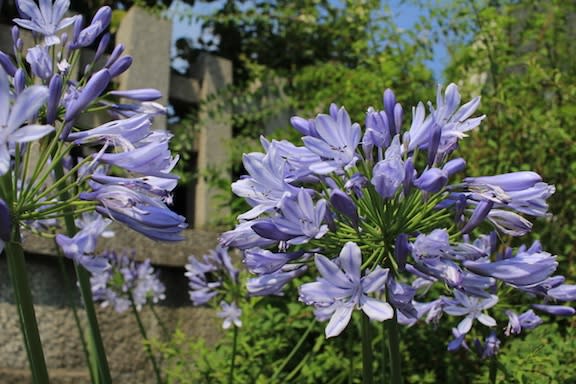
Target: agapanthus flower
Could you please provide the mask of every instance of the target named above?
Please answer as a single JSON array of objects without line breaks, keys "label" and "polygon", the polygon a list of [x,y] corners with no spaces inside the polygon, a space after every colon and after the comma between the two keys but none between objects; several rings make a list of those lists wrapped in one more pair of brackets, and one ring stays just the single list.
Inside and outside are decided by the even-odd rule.
[{"label": "agapanthus flower", "polygon": [[541,318],[535,314],[533,310],[529,310],[519,315],[515,311],[508,310],[505,312],[508,317],[509,321],[507,326],[505,330],[505,335],[509,336],[513,334],[520,334],[521,331],[525,329],[528,330],[535,328],[543,322]]},{"label": "agapanthus flower", "polygon": [[378,267],[364,276],[361,276],[361,250],[355,243],[349,242],[344,245],[336,262],[332,261],[323,255],[316,255],[315,262],[321,276],[316,282],[303,284],[300,288],[300,300],[307,304],[321,307],[331,305],[336,303],[336,307],[326,328],[326,337],[336,336],[342,332],[350,320],[353,310],[357,308],[362,310],[371,319],[382,321],[392,318],[394,309],[388,304],[368,295],[372,293],[384,290],[389,270]]},{"label": "agapanthus flower", "polygon": [[11,101],[10,85],[8,77],[3,68],[0,68],[0,176],[6,174],[10,168],[10,145],[17,143],[24,143],[40,139],[54,130],[54,126],[46,125],[36,124],[31,120],[48,98],[48,88],[41,86],[31,86],[27,88],[15,98],[14,102]]},{"label": "agapanthus flower", "polygon": [[[245,250],[245,266],[256,275],[247,281],[248,291],[253,295],[275,295],[284,293],[283,287],[289,282],[300,284],[299,299],[313,307],[317,319],[329,321],[325,333],[329,337],[339,335],[352,318],[355,308],[376,321],[390,320],[409,326],[420,320],[436,322],[445,314],[462,318],[455,330],[449,349],[463,348],[475,321],[497,330],[492,312],[506,304],[499,291],[504,286],[541,299],[546,303],[543,310],[567,314],[572,310],[548,304],[574,297],[574,287],[553,275],[557,265],[555,257],[536,245],[498,253],[498,235],[522,236],[533,228],[528,216],[539,217],[547,214],[547,200],[555,190],[533,171],[482,177],[465,177],[455,184],[454,179],[466,170],[466,159],[452,155],[461,140],[483,120],[485,116],[474,116],[480,101],[479,96],[463,103],[457,86],[449,83],[444,92],[438,87],[436,105],[430,104],[428,116],[422,102],[415,108],[409,129],[403,128],[404,110],[391,90],[385,90],[382,109],[368,108],[364,130],[352,120],[344,108],[331,104],[327,113],[309,119],[296,116],[289,121],[302,135],[301,144],[260,139],[265,153],[254,152],[243,156],[247,174],[233,184],[233,191],[253,208],[239,216],[236,228],[221,235],[220,243]],[[496,353],[498,343],[496,338],[483,341],[481,355]],[[497,229],[489,235],[480,234],[486,222]],[[305,273],[315,280],[301,284],[298,277]],[[452,295],[440,296],[434,286],[440,287]]]},{"label": "agapanthus flower", "polygon": [[4,200],[0,198],[0,254],[4,247],[4,243],[10,239],[11,233],[11,229],[12,225],[8,205]]},{"label": "agapanthus flower", "polygon": [[282,215],[266,220],[259,221],[252,226],[253,230],[263,237],[276,240],[283,240],[290,244],[300,244],[308,241],[309,239],[320,238],[328,231],[328,227],[323,222],[326,211],[326,200],[320,200],[314,205],[311,197],[306,190],[301,189],[295,198],[283,198],[280,208]]},{"label": "agapanthus flower", "polygon": [[447,300],[446,304],[443,309],[445,313],[454,316],[466,316],[459,324],[457,328],[461,335],[469,332],[475,319],[484,325],[490,327],[494,327],[496,324],[496,320],[484,311],[494,306],[498,301],[498,296],[492,294],[489,298],[483,299],[476,297],[466,295],[458,290],[454,290],[454,299]]},{"label": "agapanthus flower", "polygon": [[537,252],[535,253],[521,252],[512,257],[490,262],[481,259],[476,261],[464,261],[463,264],[467,269],[475,273],[486,276],[491,276],[507,283],[518,287],[535,285],[542,282],[552,275],[559,264],[552,255],[546,252]]},{"label": "agapanthus flower", "polygon": [[96,211],[103,215],[120,222],[154,240],[167,241],[177,241],[182,239],[181,232],[186,227],[185,218],[172,211],[158,197],[118,185],[94,185],[94,192],[81,192],[80,199],[97,201],[102,205],[96,206]]},{"label": "agapanthus flower", "polygon": [[53,4],[51,0],[40,0],[38,5],[32,0],[17,0],[17,7],[23,17],[28,17],[27,19],[23,18],[16,18],[12,20],[20,26],[38,33],[44,36],[44,43],[47,45],[53,45],[61,42],[56,33],[70,25],[75,21],[76,17],[69,17],[63,18],[69,8],[70,4],[69,0],[55,0]]},{"label": "agapanthus flower", "polygon": [[112,306],[117,312],[121,313],[128,310],[132,304],[138,311],[147,303],[157,303],[165,299],[165,288],[151,264],[149,258],[142,262],[138,262],[132,259],[134,255],[127,252],[119,253],[112,251],[106,251],[98,257],[107,261],[110,267],[105,270],[93,272],[91,277],[92,291],[95,300],[100,301],[103,307]]},{"label": "agapanthus flower", "polygon": [[311,171],[320,174],[326,174],[353,166],[358,158],[355,152],[360,140],[361,129],[357,123],[352,123],[348,114],[344,108],[340,108],[335,116],[325,115],[321,114],[315,120],[314,125],[317,136],[306,136],[302,139],[306,147],[312,152],[318,155],[324,160],[310,166]]},{"label": "agapanthus flower", "polygon": [[228,329],[233,326],[238,328],[242,327],[242,322],[240,318],[242,313],[240,308],[234,302],[229,304],[224,301],[223,300],[220,304],[222,310],[216,315],[224,320],[222,325],[223,329]]},{"label": "agapanthus flower", "polygon": [[224,291],[225,279],[229,284],[236,285],[239,283],[239,271],[233,264],[229,254],[229,248],[218,246],[206,254],[200,259],[194,256],[189,256],[188,262],[185,266],[186,270],[185,275],[189,282],[189,296],[194,305],[199,306],[207,303],[218,295],[223,295]]},{"label": "agapanthus flower", "polygon": [[94,254],[96,247],[97,239],[100,235],[99,231],[94,228],[84,228],[71,237],[60,234],[56,235],[55,240],[62,250],[63,254],[68,258],[83,266],[84,268],[93,273],[99,273],[107,270],[109,267],[108,261],[104,258],[98,257]]}]

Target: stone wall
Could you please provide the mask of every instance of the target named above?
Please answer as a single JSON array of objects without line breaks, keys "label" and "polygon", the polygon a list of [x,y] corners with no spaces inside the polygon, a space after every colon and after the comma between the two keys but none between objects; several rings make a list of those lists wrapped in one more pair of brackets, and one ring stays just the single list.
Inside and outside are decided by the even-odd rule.
[{"label": "stone wall", "polygon": [[[77,384],[90,383],[89,374],[73,313],[71,302],[77,307],[81,322],[85,327],[85,317],[80,306],[79,291],[67,287],[60,268],[60,261],[53,254],[53,246],[49,240],[27,235],[24,240],[29,278],[34,299],[37,318],[52,384]],[[192,307],[188,297],[188,289],[183,267],[189,255],[201,256],[217,244],[216,233],[189,230],[185,231],[186,239],[181,243],[159,244],[121,227],[115,227],[116,236],[101,243],[101,248],[135,249],[137,259],[151,258],[160,274],[160,278],[166,286],[166,300],[154,307],[164,326],[171,332],[178,326],[192,338],[204,337],[209,343],[220,335],[220,321],[215,321],[215,314],[209,309]],[[114,382],[126,384],[156,383],[151,364],[147,360],[135,319],[131,313],[118,314],[113,309],[98,307],[98,318]],[[7,271],[6,259],[3,254],[0,258],[0,351],[0,384],[19,384],[30,383],[30,375],[11,285]],[[150,338],[164,338],[162,327],[150,309],[145,306],[140,313]],[[72,264],[66,260],[65,267],[69,276],[74,276]]]}]

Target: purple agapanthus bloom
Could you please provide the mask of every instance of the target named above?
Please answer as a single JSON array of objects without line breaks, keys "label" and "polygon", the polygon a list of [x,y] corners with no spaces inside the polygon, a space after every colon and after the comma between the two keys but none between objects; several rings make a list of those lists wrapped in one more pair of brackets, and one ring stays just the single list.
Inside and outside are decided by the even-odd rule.
[{"label": "purple agapanthus bloom", "polygon": [[454,299],[447,300],[445,307],[443,308],[445,313],[454,316],[466,316],[459,324],[457,328],[460,334],[465,334],[469,332],[472,326],[474,320],[476,320],[488,327],[493,327],[496,325],[496,321],[490,316],[483,311],[490,308],[498,302],[498,296],[492,295],[488,298],[484,299],[467,295],[458,290],[454,290]]},{"label": "purple agapanthus bloom", "polygon": [[533,308],[548,314],[556,316],[572,316],[576,314],[576,309],[568,306],[559,305],[541,304],[532,304]]},{"label": "purple agapanthus bloom", "polygon": [[[177,163],[179,157],[173,157],[169,148],[168,143],[170,136],[169,134],[160,132],[153,132],[145,138],[138,142],[138,146],[126,151],[114,153],[100,153],[95,156],[95,160],[107,164],[119,167],[131,172],[142,175],[170,177],[168,174]],[[177,176],[170,176],[175,178]]]},{"label": "purple agapanthus bloom", "polygon": [[58,233],[55,238],[56,242],[60,247],[66,257],[73,260],[85,268],[92,273],[100,273],[109,269],[109,262],[104,258],[94,256],[94,252],[96,247],[97,237],[100,235],[90,229],[83,229],[70,238],[70,237]]},{"label": "purple agapanthus bloom", "polygon": [[248,279],[246,286],[249,293],[254,296],[283,295],[282,291],[287,284],[307,271],[307,266],[299,264],[286,264],[280,269],[268,274],[262,274],[257,277]]},{"label": "purple agapanthus bloom", "polygon": [[124,119],[111,121],[91,129],[70,133],[67,138],[68,141],[72,141],[76,144],[97,143],[105,144],[107,143],[114,146],[118,146],[126,150],[134,146],[131,144],[141,140],[150,134],[151,120],[149,116],[145,114],[140,114]]},{"label": "purple agapanthus bloom", "polygon": [[49,45],[59,44],[60,40],[56,35],[58,31],[65,28],[70,25],[75,21],[76,17],[71,17],[63,18],[69,8],[70,4],[69,0],[55,0],[53,4],[51,0],[40,0],[38,5],[32,0],[17,0],[17,6],[23,17],[28,17],[28,19],[20,18],[13,19],[14,22],[20,26],[38,33],[44,36],[44,44]]},{"label": "purple agapanthus bloom", "polygon": [[51,77],[53,73],[52,64],[52,58],[51,58],[47,47],[36,46],[29,49],[25,59],[29,63],[32,73],[39,78],[43,80],[47,80]]},{"label": "purple agapanthus bloom", "polygon": [[534,172],[527,171],[509,173],[491,176],[475,177],[470,177],[463,179],[469,189],[484,198],[492,200],[495,204],[495,208],[502,208],[507,207],[515,211],[537,217],[544,216],[548,213],[548,207],[547,200],[555,191],[555,187],[543,182],[541,176]]},{"label": "purple agapanthus bloom", "polygon": [[493,331],[485,338],[484,346],[478,341],[478,354],[484,359],[494,356],[499,352],[501,342],[497,337],[496,333]]},{"label": "purple agapanthus bloom", "polygon": [[159,198],[118,185],[94,185],[95,190],[91,192],[84,192],[80,194],[80,199],[98,201],[103,205],[95,207],[98,212],[120,222],[154,240],[167,241],[177,241],[182,239],[181,232],[186,227],[185,218],[171,211]]},{"label": "purple agapanthus bloom", "polygon": [[349,116],[344,108],[340,108],[337,112],[336,116],[321,114],[316,117],[315,121],[315,125],[317,136],[306,136],[302,138],[305,145],[310,151],[318,155],[324,160],[310,166],[310,170],[319,174],[326,174],[337,171],[341,171],[354,165],[358,159],[356,149],[360,141],[361,128],[356,122],[352,124]]},{"label": "purple agapanthus bloom", "polygon": [[555,257],[546,252],[537,252],[533,253],[523,252],[519,252],[513,257],[495,261],[482,260],[472,261],[464,261],[463,264],[467,269],[475,273],[485,276],[490,276],[517,287],[536,285],[544,281],[553,274],[558,265]]},{"label": "purple agapanthus bloom", "polygon": [[562,284],[547,290],[547,295],[555,300],[564,301],[576,301],[576,285],[572,284]]},{"label": "purple agapanthus bloom", "polygon": [[435,229],[429,235],[421,234],[416,237],[416,239],[412,245],[412,254],[415,259],[418,260],[425,258],[434,258],[443,256],[452,250],[449,241],[449,235],[447,229]]},{"label": "purple agapanthus bloom", "polygon": [[420,102],[413,112],[413,119],[411,127],[408,133],[410,138],[409,149],[411,151],[419,147],[427,148],[428,133],[434,125],[438,125],[441,131],[441,139],[439,151],[443,153],[450,149],[460,139],[466,136],[466,132],[477,127],[486,116],[471,117],[478,107],[480,102],[480,97],[476,97],[464,105],[460,106],[460,95],[457,87],[454,83],[447,86],[443,97],[442,93],[442,88],[438,85],[436,109],[430,104],[431,114],[425,119],[425,109],[423,104]]},{"label": "purple agapanthus bloom", "polygon": [[86,28],[80,30],[82,21],[80,18],[76,21],[78,26],[75,25],[73,38],[69,48],[76,49],[82,47],[86,47],[92,44],[98,36],[102,34],[111,22],[112,14],[112,9],[108,6],[104,6],[98,9],[91,22]]},{"label": "purple agapanthus bloom", "polygon": [[7,203],[2,199],[0,197],[0,253],[2,253],[4,247],[4,243],[10,239],[12,226],[11,222],[10,213]]},{"label": "purple agapanthus bloom", "polygon": [[116,312],[121,313],[129,309],[132,304],[139,310],[147,303],[157,303],[165,298],[165,286],[160,280],[157,274],[148,259],[143,262],[138,262],[132,259],[127,252],[119,253],[112,251],[107,251],[98,257],[108,261],[110,268],[102,271],[94,272],[91,278],[92,292],[96,301],[100,301],[103,307],[112,306]]},{"label": "purple agapanthus bloom", "polygon": [[217,313],[217,316],[224,319],[222,327],[224,329],[228,329],[233,326],[239,328],[242,326],[242,322],[240,318],[242,314],[241,310],[233,301],[230,305],[223,300],[220,304],[222,310]]},{"label": "purple agapanthus bloom", "polygon": [[348,242],[343,247],[338,258],[333,261],[322,255],[316,255],[315,263],[321,276],[316,282],[303,284],[300,288],[300,300],[307,304],[321,307],[338,303],[326,329],[326,337],[331,337],[339,335],[347,325],[350,320],[354,309],[359,308],[369,317],[374,320],[383,321],[393,317],[394,311],[390,304],[369,296],[370,294],[384,289],[388,276],[388,270],[378,267],[361,277],[361,266],[362,258],[360,249],[354,242]]},{"label": "purple agapanthus bloom", "polygon": [[274,146],[271,146],[266,154],[256,153],[245,154],[243,157],[243,164],[250,176],[242,178],[232,184],[232,191],[237,195],[244,198],[253,208],[247,212],[239,216],[239,220],[252,219],[264,212],[277,208],[282,200],[286,197],[296,193],[299,190],[286,182],[285,178],[286,172],[286,161],[281,158]]},{"label": "purple agapanthus bloom", "polygon": [[304,252],[295,252],[291,253],[277,252],[275,253],[265,249],[256,247],[246,250],[244,253],[244,258],[243,262],[246,267],[251,273],[260,274],[268,274],[277,271],[290,262],[303,257]]},{"label": "purple agapanthus bloom", "polygon": [[371,182],[374,186],[376,190],[383,198],[388,199],[393,198],[399,187],[403,184],[405,177],[405,167],[404,162],[401,157],[401,148],[398,135],[396,135],[392,141],[391,144],[386,150],[384,159],[375,164],[373,171],[373,175]]},{"label": "purple agapanthus bloom", "polygon": [[225,279],[235,286],[239,283],[239,271],[233,264],[229,254],[229,248],[218,246],[206,254],[200,259],[194,256],[190,256],[185,267],[186,271],[185,275],[188,279],[189,283],[189,293],[191,301],[197,306],[205,304],[222,292],[219,289],[223,287]]},{"label": "purple agapanthus bloom", "polygon": [[328,230],[328,226],[323,223],[326,211],[326,200],[319,200],[315,206],[309,192],[301,188],[295,198],[285,198],[281,203],[280,208],[282,215],[270,219],[255,223],[252,227],[259,235],[266,238],[286,241],[290,244],[301,244],[307,242],[311,239],[320,239]]},{"label": "purple agapanthus bloom", "polygon": [[10,145],[17,143],[24,143],[40,139],[54,130],[54,126],[35,124],[30,121],[47,99],[49,91],[46,87],[40,86],[30,86],[17,96],[13,103],[11,101],[10,86],[8,78],[3,68],[0,68],[0,176],[6,174],[10,168]]},{"label": "purple agapanthus bloom", "polygon": [[505,312],[508,317],[509,321],[507,326],[505,330],[505,335],[509,336],[513,334],[518,335],[524,329],[529,330],[535,328],[543,322],[541,318],[535,314],[533,310],[529,310],[519,315],[513,311],[508,310]]}]

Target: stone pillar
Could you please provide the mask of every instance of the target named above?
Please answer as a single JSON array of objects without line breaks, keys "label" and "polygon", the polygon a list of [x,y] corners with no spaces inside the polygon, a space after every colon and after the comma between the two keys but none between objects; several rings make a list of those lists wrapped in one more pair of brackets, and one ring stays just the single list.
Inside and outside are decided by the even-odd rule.
[{"label": "stone pillar", "polygon": [[232,63],[228,60],[205,53],[198,57],[194,71],[195,76],[201,83],[200,96],[201,101],[200,120],[200,127],[197,142],[198,146],[197,163],[198,179],[194,190],[188,195],[195,200],[193,205],[189,202],[188,207],[192,208],[193,212],[188,208],[189,218],[194,217],[194,228],[203,228],[229,213],[229,209],[220,205],[225,202],[216,200],[217,191],[205,180],[207,172],[218,171],[218,176],[230,181],[230,176],[227,172],[226,167],[229,155],[228,147],[231,143],[232,136],[231,119],[231,111],[226,103],[221,103],[217,99],[211,100],[210,96],[232,83]]},{"label": "stone pillar", "polygon": [[[163,98],[157,102],[167,105],[168,100],[170,81],[170,56],[172,25],[170,20],[154,15],[139,7],[132,6],[121,21],[116,36],[116,42],[125,45],[125,53],[133,57],[133,64],[119,79],[119,89],[154,88],[162,92]],[[166,130],[166,117],[159,116],[155,118],[153,128]]]}]

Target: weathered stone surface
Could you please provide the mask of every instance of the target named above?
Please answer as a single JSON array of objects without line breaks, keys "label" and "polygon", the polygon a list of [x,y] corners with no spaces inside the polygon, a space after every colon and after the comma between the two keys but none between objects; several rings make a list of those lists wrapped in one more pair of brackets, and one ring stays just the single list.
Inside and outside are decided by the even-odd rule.
[{"label": "weathered stone surface", "polygon": [[[61,273],[58,257],[50,254],[54,251],[50,240],[27,235],[24,242],[27,253],[27,268],[41,337],[52,382],[58,384],[82,384],[90,382],[79,334],[73,315],[73,304],[77,309],[82,326],[86,327],[86,319],[81,307],[79,294],[75,287],[68,287]],[[214,311],[204,308],[194,308],[189,301],[187,280],[184,275],[185,270],[183,266],[189,254],[203,255],[216,244],[216,234],[202,231],[185,231],[186,241],[172,244],[159,244],[123,228],[116,228],[116,237],[105,244],[116,249],[135,248],[137,258],[150,257],[160,263],[156,267],[165,286],[167,299],[154,307],[163,326],[171,332],[177,327],[187,333],[191,338],[204,337],[209,343],[220,335],[220,322],[215,320]],[[130,312],[119,314],[112,309],[99,307],[97,311],[100,326],[114,382],[128,384],[155,383],[154,374],[143,347],[135,318]],[[4,254],[0,259],[0,347],[0,383],[21,384],[30,382],[27,359],[20,331],[17,311]],[[164,337],[161,324],[148,307],[144,307],[140,313],[149,337],[159,339]],[[64,260],[68,276],[73,276],[73,269],[69,260]]]},{"label": "weathered stone surface", "polygon": [[[120,225],[112,224],[111,228],[115,231],[115,236],[107,239],[103,238],[99,240],[99,250],[112,249],[118,250],[125,249],[133,249],[135,252],[135,259],[138,260],[150,259],[153,264],[161,266],[165,266],[180,267],[185,265],[189,256],[192,255],[201,256],[217,245],[218,234],[214,232],[201,230],[183,230],[184,241],[170,243],[154,241],[138,233]],[[56,255],[56,250],[52,240],[31,234],[25,234],[23,241],[25,250],[31,253],[43,255]]]},{"label": "weathered stone surface", "polygon": [[[120,76],[119,89],[155,88],[160,91],[164,96],[158,103],[166,105],[168,101],[170,82],[170,56],[172,25],[170,20],[155,15],[144,9],[134,5],[128,11],[121,22],[116,35],[116,43],[124,44],[126,54],[131,55],[133,59],[133,63],[129,70]],[[164,116],[159,116],[154,119],[154,127],[158,129],[166,129],[166,120]]]}]

